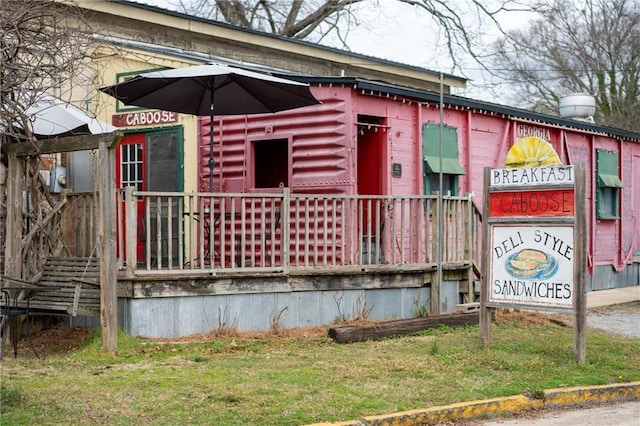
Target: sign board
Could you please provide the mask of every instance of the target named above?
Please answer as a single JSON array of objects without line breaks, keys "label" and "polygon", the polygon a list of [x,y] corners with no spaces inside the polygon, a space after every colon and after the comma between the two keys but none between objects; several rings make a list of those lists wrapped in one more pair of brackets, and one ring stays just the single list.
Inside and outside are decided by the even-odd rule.
[{"label": "sign board", "polygon": [[[516,169],[492,169],[490,173],[488,209],[488,220],[492,222],[489,228],[490,244],[488,292],[487,306],[533,307],[570,310],[573,306],[573,216],[575,212],[574,181],[573,167],[552,165],[543,167],[527,167]],[[512,185],[518,185],[518,191]]]},{"label": "sign board", "polygon": [[586,354],[586,303],[585,284],[586,242],[585,189],[585,176],[584,163],[577,167],[562,165],[556,152],[548,142],[536,137],[530,136],[516,141],[507,154],[504,169],[485,168],[483,221],[484,249],[483,265],[484,269],[481,291],[480,327],[482,339],[488,347],[490,331],[490,308],[502,307],[573,312],[575,317],[574,350],[576,361],[584,361]]},{"label": "sign board", "polygon": [[573,189],[556,189],[558,190],[528,191],[515,191],[493,192],[489,193],[489,215],[492,217],[519,217],[517,216],[529,217],[533,216],[540,217],[557,217],[568,216],[570,217],[574,215],[574,193]]},{"label": "sign board", "polygon": [[563,184],[574,185],[574,175],[573,166],[553,165],[542,167],[529,167],[505,169],[492,169],[491,174],[490,187],[500,187],[515,186],[521,188],[525,185],[544,185]]},{"label": "sign board", "polygon": [[130,113],[116,114],[112,116],[112,124],[117,127],[144,126],[174,123],[178,122],[178,113],[167,111],[140,111]]},{"label": "sign board", "polygon": [[534,306],[552,306],[571,309],[573,301],[573,226],[493,226],[491,236],[491,261],[489,303],[520,304]]}]

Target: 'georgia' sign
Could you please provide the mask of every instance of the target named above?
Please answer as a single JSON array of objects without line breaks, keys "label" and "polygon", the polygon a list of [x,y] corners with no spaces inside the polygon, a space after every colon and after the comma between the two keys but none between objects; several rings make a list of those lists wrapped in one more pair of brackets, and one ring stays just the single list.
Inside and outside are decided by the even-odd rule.
[{"label": "'georgia' sign", "polygon": [[488,296],[490,302],[515,304],[542,305],[571,308],[573,301],[573,226],[494,226],[491,247],[492,271]]}]

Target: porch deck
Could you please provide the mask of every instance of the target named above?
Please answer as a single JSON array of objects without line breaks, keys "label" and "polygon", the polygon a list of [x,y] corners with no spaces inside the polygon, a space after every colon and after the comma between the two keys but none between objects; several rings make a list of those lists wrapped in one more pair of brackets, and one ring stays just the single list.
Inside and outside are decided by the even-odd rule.
[{"label": "porch deck", "polygon": [[[476,301],[474,283],[479,275],[481,216],[470,197],[443,197],[442,209],[437,196],[357,196],[291,193],[285,188],[281,192],[256,194],[143,192],[128,188],[119,192],[116,207],[117,294],[120,325],[132,333],[154,337],[178,336],[202,332],[217,327],[212,319],[218,317],[218,325],[238,321],[240,330],[266,329],[278,312],[288,309],[292,316],[282,326],[291,327],[329,323],[337,317],[367,314],[375,306],[370,318],[412,317],[420,310],[439,313],[453,310],[456,304]],[[62,193],[54,209],[41,220],[26,239],[31,242],[28,249],[43,256],[97,257],[97,203],[95,193]],[[58,230],[59,241],[49,239],[46,245],[39,244],[38,230]],[[442,282],[438,278],[438,244],[442,244]],[[37,262],[31,262],[27,272],[38,274]],[[441,210],[443,221],[439,227],[438,215]]]}]

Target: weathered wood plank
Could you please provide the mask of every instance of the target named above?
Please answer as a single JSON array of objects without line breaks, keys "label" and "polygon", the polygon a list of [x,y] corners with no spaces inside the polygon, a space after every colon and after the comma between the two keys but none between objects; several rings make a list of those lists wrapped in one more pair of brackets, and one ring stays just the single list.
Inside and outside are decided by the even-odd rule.
[{"label": "weathered wood plank", "polygon": [[19,143],[2,145],[2,151],[17,156],[25,156],[37,154],[46,154],[97,149],[101,143],[116,144],[122,137],[122,133],[115,132],[96,135],[80,135]]},{"label": "weathered wood plank", "polygon": [[366,340],[375,339],[397,335],[411,334],[423,330],[440,326],[457,327],[469,325],[476,325],[479,321],[479,313],[472,313],[441,315],[436,316],[379,322],[374,325],[333,327],[329,329],[328,336],[338,343],[358,342]]},{"label": "weathered wood plank", "polygon": [[[39,287],[50,287],[50,290],[39,292],[31,298],[29,305],[32,311],[70,315],[99,315],[101,292],[99,282],[99,260],[95,258],[65,258],[51,257],[45,263],[44,268],[37,283],[32,283]],[[21,301],[20,305],[26,307],[27,301]]]}]

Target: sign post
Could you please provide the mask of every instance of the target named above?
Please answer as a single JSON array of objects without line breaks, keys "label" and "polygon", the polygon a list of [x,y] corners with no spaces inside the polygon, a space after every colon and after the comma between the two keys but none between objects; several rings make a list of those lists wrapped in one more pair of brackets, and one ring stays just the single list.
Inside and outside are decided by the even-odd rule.
[{"label": "sign post", "polygon": [[484,215],[483,236],[484,240],[483,277],[481,291],[480,334],[485,348],[489,348],[491,312],[493,308],[509,308],[574,313],[574,355],[577,362],[584,362],[586,358],[586,290],[585,286],[586,248],[585,170],[583,164],[572,166],[553,164],[548,166],[499,169],[486,168],[484,175]]}]

